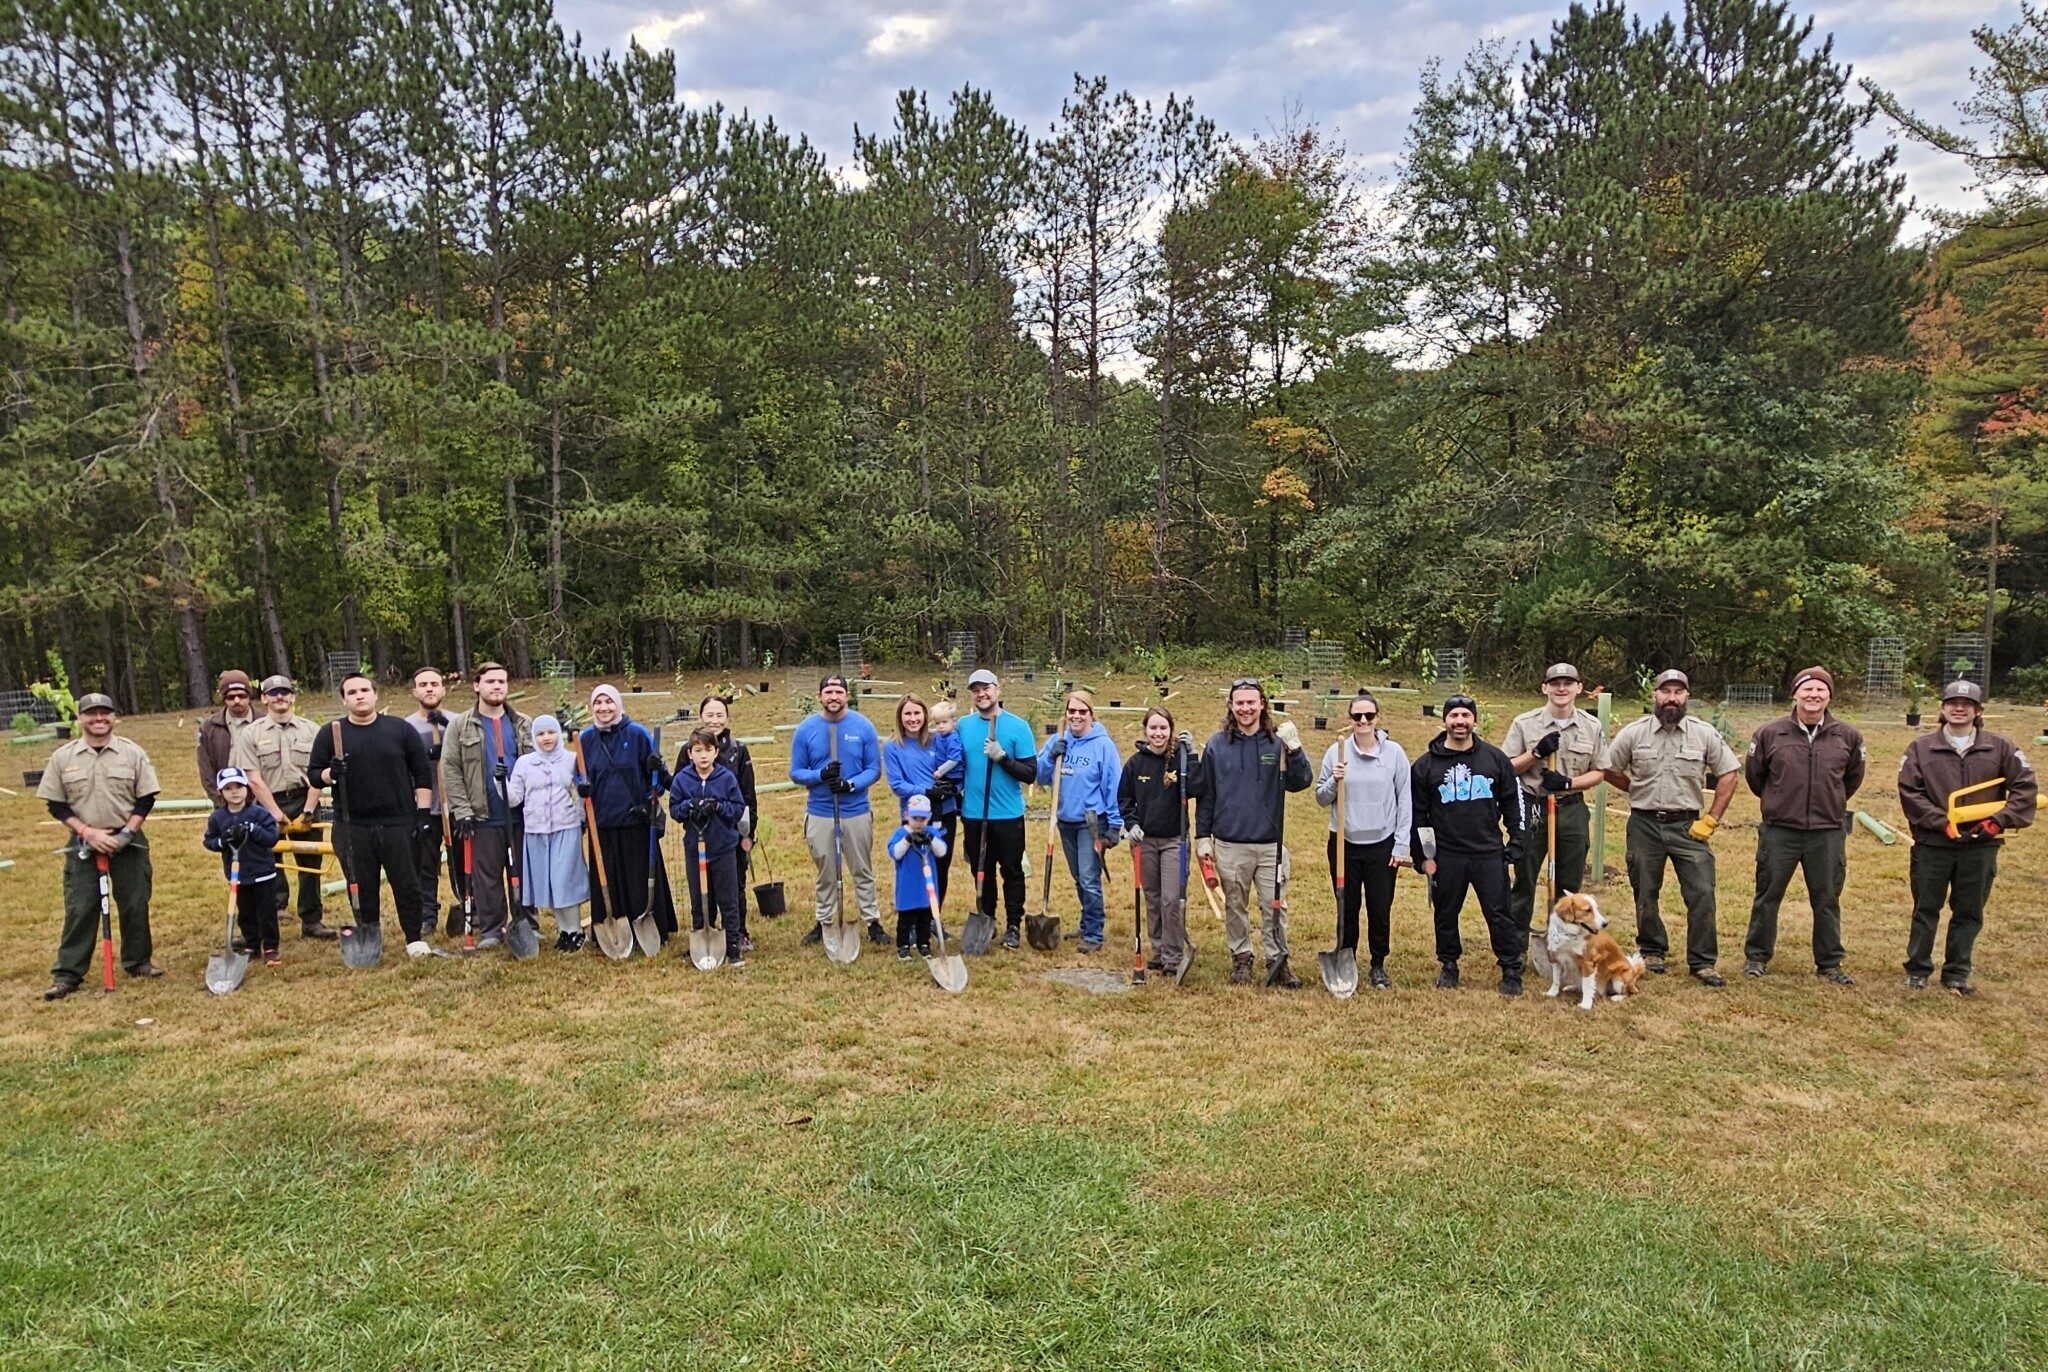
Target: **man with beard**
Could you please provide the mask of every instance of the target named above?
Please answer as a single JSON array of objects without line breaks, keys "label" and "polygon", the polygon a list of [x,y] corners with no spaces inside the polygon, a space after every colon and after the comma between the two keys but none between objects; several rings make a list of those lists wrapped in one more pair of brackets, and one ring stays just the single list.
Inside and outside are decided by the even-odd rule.
[{"label": "man with beard", "polygon": [[432,809],[439,825],[438,830],[417,836],[415,850],[417,877],[421,890],[423,926],[430,935],[440,919],[439,906],[440,873],[444,846],[448,855],[451,889],[455,898],[447,913],[447,932],[452,936],[461,930],[462,871],[459,847],[455,844],[446,808],[442,758],[451,717],[441,708],[447,694],[444,676],[438,669],[422,665],[412,676],[412,694],[419,708],[405,718],[427,746],[434,777],[434,801]]},{"label": "man with beard", "polygon": [[200,721],[197,740],[197,765],[202,787],[215,806],[222,804],[215,780],[221,771],[230,766],[234,741],[256,719],[249,676],[242,671],[230,669],[219,674],[217,688],[223,708]]},{"label": "man with beard", "polygon": [[836,919],[841,898],[842,873],[853,881],[858,908],[873,944],[891,942],[881,923],[879,901],[872,868],[873,820],[867,792],[882,776],[880,739],[874,725],[849,707],[850,687],[845,677],[834,672],[821,680],[818,693],[819,711],[806,718],[791,735],[789,779],[808,790],[804,835],[817,872],[815,887],[815,924],[800,940],[805,946],[823,941],[823,927]]},{"label": "man with beard", "polygon": [[964,854],[975,872],[977,909],[994,919],[999,876],[1006,919],[1002,946],[1017,949],[1027,898],[1023,860],[1026,846],[1024,786],[1032,783],[1036,773],[1036,745],[1029,723],[1001,707],[1002,687],[997,675],[984,667],[969,675],[968,689],[974,710],[957,725],[965,762],[960,795],[963,834],[955,852]]},{"label": "man with beard", "polygon": [[[1459,920],[1468,887],[1476,893],[1501,976],[1498,992],[1510,998],[1523,995],[1522,973],[1527,944],[1526,930],[1512,917],[1506,847],[1518,841],[1524,827],[1522,793],[1513,763],[1503,751],[1476,736],[1477,702],[1462,693],[1446,698],[1441,713],[1445,728],[1411,766],[1413,832],[1409,847],[1429,877],[1440,989],[1457,989],[1462,948]],[[1433,830],[1434,858],[1424,845],[1421,830]]]},{"label": "man with beard", "polygon": [[[1675,869],[1687,912],[1687,966],[1692,975],[1709,988],[1726,984],[1714,968],[1718,958],[1714,857],[1708,843],[1734,796],[1740,765],[1730,746],[1710,724],[1688,716],[1689,678],[1674,668],[1655,678],[1651,713],[1621,728],[1600,759],[1606,780],[1630,796],[1631,813],[1627,828],[1626,861],[1636,908],[1638,947],[1650,971],[1663,974],[1670,941],[1658,909],[1667,858]],[[1714,781],[1711,809],[1702,815],[1707,779]]]},{"label": "man with beard", "polygon": [[1286,794],[1309,789],[1314,779],[1293,721],[1274,719],[1262,681],[1245,677],[1231,683],[1224,726],[1205,745],[1193,790],[1196,797],[1196,852],[1204,862],[1213,862],[1225,899],[1225,939],[1232,956],[1231,984],[1244,984],[1252,978],[1253,955],[1248,903],[1259,902],[1267,985],[1296,990],[1302,983],[1290,966],[1285,901],[1290,869],[1282,848]]},{"label": "man with beard", "polygon": [[[254,801],[269,810],[283,834],[303,814],[310,825],[318,810],[317,790],[309,784],[310,753],[321,728],[315,721],[295,714],[295,685],[289,677],[272,674],[259,685],[266,713],[242,730],[234,742],[229,763],[246,773]],[[323,924],[320,868],[310,864],[298,865],[297,907],[304,938],[331,941],[337,934]],[[280,914],[288,897],[288,881],[275,881]],[[319,831],[301,828],[287,837],[316,840]]]},{"label": "man with beard", "polygon": [[473,709],[453,717],[446,734],[441,772],[449,815],[458,844],[468,845],[470,894],[480,949],[496,948],[502,942],[511,910],[507,887],[507,856],[521,840],[504,791],[517,756],[532,749],[529,719],[506,706],[510,676],[501,664],[487,663],[478,668],[475,679],[476,701]]}]

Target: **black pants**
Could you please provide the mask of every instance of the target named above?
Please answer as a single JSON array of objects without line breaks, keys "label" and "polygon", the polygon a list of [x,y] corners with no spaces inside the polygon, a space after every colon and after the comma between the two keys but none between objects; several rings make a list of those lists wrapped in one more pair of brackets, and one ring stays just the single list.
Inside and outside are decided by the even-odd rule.
[{"label": "black pants", "polygon": [[1983,841],[1967,847],[1916,842],[1911,850],[1910,874],[1913,908],[1905,970],[1920,976],[1932,975],[1936,936],[1945,901],[1951,912],[1940,979],[1944,985],[1965,985],[1971,977],[1974,944],[1983,925],[1984,909],[1996,875],[1999,843]]},{"label": "black pants", "polygon": [[[416,833],[413,840],[415,877],[420,889],[422,928],[430,932],[441,924],[440,890],[444,849],[441,830],[425,834]],[[462,880],[459,842],[447,851],[450,889],[455,899],[448,909],[447,932],[452,937],[462,932],[461,901]]]},{"label": "black pants", "polygon": [[746,908],[740,892],[737,852],[709,858],[705,866],[705,873],[708,877],[710,906],[707,910],[705,891],[699,880],[699,870],[694,858],[688,862],[688,891],[692,914],[692,929],[716,927],[725,930],[728,958],[738,956],[746,933]]},{"label": "black pants", "polygon": [[[279,917],[292,897],[289,875],[301,860],[309,865],[297,874],[297,914],[302,927],[321,924],[323,918],[322,875],[317,857],[304,858],[280,856],[278,879],[273,883],[265,883],[266,890],[273,898]],[[304,789],[275,796],[279,806],[289,818],[301,813],[307,793]],[[321,836],[321,829],[317,826],[307,834],[290,836],[316,840]],[[327,831],[331,838],[333,831],[331,826]]]},{"label": "black pants", "polygon": [[982,875],[978,902],[981,912],[993,918],[996,907],[997,875],[1001,877],[1006,926],[1013,928],[1021,926],[1026,904],[1026,894],[1023,864],[1026,836],[1024,818],[982,821],[969,819],[963,821],[960,847],[965,851],[966,859]]},{"label": "black pants", "polygon": [[[1345,877],[1338,917],[1337,947],[1355,950],[1358,943],[1361,896],[1366,916],[1370,962],[1376,965],[1384,961],[1389,949],[1390,915],[1398,870],[1390,864],[1394,842],[1392,835],[1371,844],[1347,843],[1345,850]],[[1336,836],[1333,830],[1326,841],[1326,856],[1335,882]]]},{"label": "black pants", "polygon": [[356,823],[335,825],[336,845],[345,877],[353,881],[357,891],[356,918],[362,926],[381,924],[381,894],[384,881],[388,880],[402,929],[409,943],[422,938],[421,903],[413,851],[413,822],[408,820],[386,825]]},{"label": "black pants", "polygon": [[897,911],[897,924],[896,943],[899,948],[915,944],[922,948],[929,945],[932,939],[933,918],[929,907]]},{"label": "black pants", "polygon": [[[1544,888],[1544,867],[1548,851],[1548,806],[1545,798],[1529,798],[1530,814],[1519,845],[1514,851],[1511,890],[1511,911],[1518,922],[1531,931],[1547,927],[1547,910],[1541,918],[1537,914]],[[1583,889],[1590,848],[1590,811],[1581,794],[1558,798],[1558,819],[1556,888],[1560,896]]]},{"label": "black pants", "polygon": [[275,888],[283,884],[283,877],[275,876],[264,882],[240,885],[236,892],[237,922],[244,946],[260,953],[276,951],[280,946],[280,931]]},{"label": "black pants", "polygon": [[1433,909],[1437,958],[1442,962],[1457,962],[1464,951],[1458,921],[1468,888],[1476,893],[1496,960],[1504,975],[1520,975],[1526,950],[1526,932],[1515,923],[1511,910],[1506,850],[1498,848],[1488,853],[1467,853],[1439,849],[1432,884]]},{"label": "black pants", "polygon": [[945,854],[934,857],[937,890],[942,908],[945,904],[949,886],[949,876],[962,826],[958,815],[945,815],[937,818],[935,828],[943,835],[947,848]]}]

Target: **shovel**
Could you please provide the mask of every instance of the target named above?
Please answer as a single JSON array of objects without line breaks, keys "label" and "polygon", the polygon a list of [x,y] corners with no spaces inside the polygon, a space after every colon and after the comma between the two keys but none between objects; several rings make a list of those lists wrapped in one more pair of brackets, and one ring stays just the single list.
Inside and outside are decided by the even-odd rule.
[{"label": "shovel", "polygon": [[[514,958],[522,961],[537,957],[539,950],[539,932],[537,919],[524,909],[515,906],[507,925],[505,935],[505,943]],[[444,950],[434,949],[438,954]]]},{"label": "shovel", "polygon": [[706,848],[700,829],[696,846],[700,918],[694,918],[689,937],[689,956],[697,970],[707,972],[722,966],[726,960],[726,940],[724,932],[712,926],[713,904],[709,884]]},{"label": "shovel", "polygon": [[947,952],[941,917],[940,904],[928,848],[923,857],[923,874],[937,948],[936,954],[925,959],[926,965],[935,983],[945,992],[957,994],[964,990],[968,982],[968,970],[961,956]]},{"label": "shovel", "polygon": [[[988,818],[994,761],[985,759],[984,785],[981,824],[975,859],[975,898],[973,907],[963,929],[960,944],[963,952],[970,956],[986,955],[993,938],[995,926],[992,915],[984,912],[983,903],[984,882],[988,875],[986,870]],[[988,725],[992,735],[995,725],[992,720]]]},{"label": "shovel", "polygon": [[1133,867],[1134,951],[1133,968],[1130,979],[1132,985],[1144,985],[1147,979],[1143,946],[1143,902],[1142,863],[1139,845],[1142,840],[1132,840],[1131,852]]},{"label": "shovel", "polygon": [[[1358,983],[1355,948],[1341,946],[1341,933],[1346,887],[1346,834],[1344,780],[1340,775],[1336,780],[1334,811],[1337,827],[1336,834],[1334,876],[1340,935],[1340,947],[1317,955],[1324,987],[1335,999],[1344,1000],[1354,996]],[[1347,746],[1343,740],[1337,745],[1340,750]]]},{"label": "shovel", "polygon": [[[599,891],[604,918],[593,918],[590,931],[592,940],[609,960],[622,960],[630,956],[633,948],[633,936],[627,921],[616,918],[609,891],[608,878],[594,816],[594,807],[589,796],[583,796],[582,800],[585,817],[585,840],[599,879]],[[580,755],[580,743],[571,743],[571,751],[576,764],[575,775],[585,776]]]},{"label": "shovel", "polygon": [[240,846],[235,846],[230,855],[228,911],[223,951],[209,957],[205,974],[205,986],[213,995],[226,995],[238,989],[244,978],[249,961],[248,953],[233,950],[234,921],[238,906]]},{"label": "shovel", "polygon": [[1041,951],[1052,951],[1058,948],[1060,940],[1060,919],[1050,913],[1050,897],[1057,831],[1057,813],[1064,757],[1054,760],[1042,887],[1041,913],[1026,917],[1026,935],[1030,946]]},{"label": "shovel", "polygon": [[645,957],[652,958],[658,954],[662,945],[659,929],[653,911],[660,858],[658,833],[650,820],[649,838],[648,873],[643,912],[631,921],[631,929],[634,942]]},{"label": "shovel", "polygon": [[[843,836],[839,795],[836,789],[833,793],[833,854],[837,903],[834,920],[822,927],[822,942],[829,960],[842,964],[852,964],[860,952],[861,932],[857,923],[848,923],[845,918],[845,879],[842,848]],[[828,725],[830,761],[838,762],[839,736],[837,727]]]}]

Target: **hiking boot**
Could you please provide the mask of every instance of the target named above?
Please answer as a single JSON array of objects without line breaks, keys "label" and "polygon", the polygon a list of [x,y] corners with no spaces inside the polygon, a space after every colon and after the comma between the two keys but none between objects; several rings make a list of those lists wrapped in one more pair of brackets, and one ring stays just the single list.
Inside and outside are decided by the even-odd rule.
[{"label": "hiking boot", "polygon": [[1522,978],[1519,973],[1504,973],[1497,988],[1500,995],[1507,998],[1521,998],[1525,992]]},{"label": "hiking boot", "polygon": [[129,977],[136,979],[151,979],[160,978],[165,975],[162,969],[151,963],[145,963],[137,967],[126,969]]},{"label": "hiking boot", "polygon": [[1102,945],[1099,940],[1084,939],[1080,942],[1078,951],[1084,955],[1092,955],[1100,951]]},{"label": "hiking boot", "polygon": [[1651,953],[1644,954],[1645,970],[1656,975],[1664,975],[1667,971],[1666,958],[1661,954]]},{"label": "hiking boot", "polygon": [[318,920],[302,923],[302,937],[308,939],[330,941],[338,938],[338,933]]},{"label": "hiking boot", "polygon": [[1289,958],[1284,955],[1275,962],[1270,964],[1266,979],[1266,986],[1292,990],[1301,988],[1302,983],[1299,977],[1291,969]]},{"label": "hiking boot", "polygon": [[893,941],[883,928],[879,920],[869,921],[867,926],[869,943],[879,945],[885,945]]},{"label": "hiking boot", "polygon": [[282,961],[281,950],[274,948],[264,950],[262,959],[265,965],[271,967],[281,966]]},{"label": "hiking boot", "polygon": [[1817,979],[1836,985],[1847,987],[1852,987],[1856,985],[1855,979],[1838,967],[1816,970]]},{"label": "hiking boot", "polygon": [[896,950],[896,958],[900,961],[910,961],[913,955],[910,945],[906,944],[899,944]]},{"label": "hiking boot", "polygon": [[1146,960],[1145,966],[1148,971],[1162,972],[1168,970],[1162,960],[1156,955]]},{"label": "hiking boot", "polygon": [[42,994],[42,999],[47,1002],[60,1000],[78,991],[82,984],[57,977]]},{"label": "hiking boot", "polygon": [[1918,991],[1929,989],[1929,976],[1922,974],[1908,974],[1905,980],[1906,989]]},{"label": "hiking boot", "polygon": [[1007,950],[1016,950],[1020,947],[1019,927],[1013,924],[1007,926],[1001,940],[1001,946]]},{"label": "hiking boot", "polygon": [[1459,968],[1457,962],[1447,961],[1440,964],[1440,971],[1435,983],[1435,989],[1458,989],[1460,984]]},{"label": "hiking boot", "polygon": [[1229,984],[1242,985],[1247,983],[1251,980],[1253,960],[1250,953],[1233,954],[1232,970],[1229,975]]},{"label": "hiking boot", "polygon": [[1976,988],[1970,982],[1952,982],[1944,981],[1942,984],[1943,988],[1961,997],[1974,997],[1977,993]]},{"label": "hiking boot", "polygon": [[1725,988],[1725,979],[1712,967],[1705,967],[1692,971],[1693,978],[1704,986],[1711,988]]},{"label": "hiking boot", "polygon": [[800,946],[812,946],[821,943],[823,926],[814,922],[800,940]]},{"label": "hiking boot", "polygon": [[1751,960],[1745,963],[1743,971],[1744,976],[1753,979],[1761,979],[1766,975],[1765,963]]},{"label": "hiking boot", "polygon": [[1368,971],[1368,983],[1373,989],[1384,990],[1390,989],[1391,983],[1388,974],[1380,963],[1372,963]]}]

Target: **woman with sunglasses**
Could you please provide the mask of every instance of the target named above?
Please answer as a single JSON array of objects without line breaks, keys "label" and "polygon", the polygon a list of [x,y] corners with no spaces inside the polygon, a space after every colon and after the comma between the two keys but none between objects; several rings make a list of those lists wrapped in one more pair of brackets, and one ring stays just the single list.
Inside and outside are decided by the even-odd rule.
[{"label": "woman with sunglasses", "polygon": [[1318,803],[1331,810],[1327,857],[1335,880],[1339,816],[1335,808],[1339,781],[1343,783],[1344,884],[1338,915],[1337,947],[1355,950],[1358,942],[1361,895],[1365,909],[1369,952],[1369,984],[1376,989],[1388,989],[1391,983],[1383,965],[1389,949],[1390,915],[1398,870],[1409,862],[1409,834],[1413,817],[1408,758],[1401,746],[1376,725],[1379,705],[1370,692],[1360,691],[1349,705],[1351,732],[1325,751],[1314,790]]},{"label": "woman with sunglasses", "polygon": [[1081,905],[1080,952],[1091,955],[1100,949],[1106,931],[1102,882],[1102,853],[1119,841],[1123,824],[1117,793],[1121,776],[1121,755],[1105,729],[1095,719],[1091,697],[1084,691],[1075,691],[1066,696],[1064,725],[1045,745],[1038,758],[1036,784],[1050,784],[1057,768],[1060,780],[1057,826],[1069,871],[1074,878]]}]

